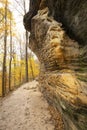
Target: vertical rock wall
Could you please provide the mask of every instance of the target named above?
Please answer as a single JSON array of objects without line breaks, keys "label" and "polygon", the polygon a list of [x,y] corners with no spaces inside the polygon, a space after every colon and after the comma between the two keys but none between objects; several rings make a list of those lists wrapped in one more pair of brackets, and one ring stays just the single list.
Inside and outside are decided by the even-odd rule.
[{"label": "vertical rock wall", "polygon": [[[24,16],[24,21],[26,29],[30,31],[31,33],[30,38],[30,42],[29,46],[32,50],[37,56],[41,64],[41,72],[39,80],[40,84],[40,88],[46,98],[50,104],[52,104],[56,109],[60,111],[64,122],[65,128],[65,130],[87,130],[87,46],[85,45],[83,46],[74,40],[71,39],[64,30],[62,24],[57,21],[55,21],[53,16],[50,16],[48,3],[44,0],[42,0],[36,5],[33,0],[33,9],[31,5],[30,12]],[[55,12],[51,12],[54,16]],[[37,5],[39,7],[39,11],[37,7]],[[51,5],[51,0],[50,3]]]}]

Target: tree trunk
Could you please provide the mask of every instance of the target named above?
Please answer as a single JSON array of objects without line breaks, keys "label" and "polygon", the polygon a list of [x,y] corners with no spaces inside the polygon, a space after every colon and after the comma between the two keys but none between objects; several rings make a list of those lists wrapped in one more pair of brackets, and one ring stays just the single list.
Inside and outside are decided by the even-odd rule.
[{"label": "tree trunk", "polygon": [[[26,34],[26,39],[25,52],[25,70],[26,68],[25,74],[26,78],[26,82],[28,82],[28,39],[29,41],[28,35],[28,31],[26,31],[25,36]],[[24,10],[24,14],[26,14],[26,5],[25,0],[23,2]]]},{"label": "tree trunk", "polygon": [[31,56],[31,52],[30,55],[29,59],[30,67],[32,75],[32,79],[34,80],[35,76],[34,78],[34,74],[32,65]]},{"label": "tree trunk", "polygon": [[12,55],[12,28],[11,15],[10,18],[10,55],[9,68],[9,89],[11,92],[11,67]]},{"label": "tree trunk", "polygon": [[13,57],[14,63],[14,88],[16,85],[16,79],[15,77],[16,73],[15,74],[16,65],[15,54],[15,52]]},{"label": "tree trunk", "polygon": [[25,52],[26,50],[25,55],[25,61],[26,73],[26,82],[28,82],[28,32],[26,30],[26,41]]},{"label": "tree trunk", "polygon": [[3,60],[3,64],[2,68],[3,66],[2,75],[2,96],[4,97],[5,96],[6,88],[6,57],[7,53],[6,55],[7,49],[6,50],[7,44],[7,0],[6,0],[5,7],[5,29],[4,42],[4,53]]},{"label": "tree trunk", "polygon": [[21,79],[22,75],[22,69],[21,71],[22,65],[21,60],[22,62],[22,58],[21,45],[21,38],[20,40],[20,85],[22,83]]}]

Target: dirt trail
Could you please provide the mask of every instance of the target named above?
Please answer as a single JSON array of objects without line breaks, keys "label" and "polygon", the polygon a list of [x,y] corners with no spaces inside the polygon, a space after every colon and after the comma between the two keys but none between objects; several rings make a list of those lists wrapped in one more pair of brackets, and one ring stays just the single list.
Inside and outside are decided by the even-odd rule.
[{"label": "dirt trail", "polygon": [[15,91],[11,94],[2,100],[0,100],[0,130],[54,130],[54,125],[51,119],[51,116],[48,110],[48,104],[39,90],[37,86],[38,86],[38,83],[35,81],[28,83],[22,86]]}]

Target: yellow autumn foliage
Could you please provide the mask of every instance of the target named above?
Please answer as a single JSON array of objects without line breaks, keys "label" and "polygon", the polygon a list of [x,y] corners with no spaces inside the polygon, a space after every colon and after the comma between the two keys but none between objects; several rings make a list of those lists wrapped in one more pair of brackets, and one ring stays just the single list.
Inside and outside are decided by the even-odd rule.
[{"label": "yellow autumn foliage", "polygon": [[[6,7],[2,6],[0,8],[0,35],[5,32],[6,29],[7,31],[8,36],[10,32],[10,19],[12,22],[12,26],[15,26],[15,24],[12,12],[7,8],[7,17],[6,15],[7,19],[7,26],[5,28],[5,8]],[[0,1],[0,3],[4,3],[6,1],[4,0],[5,1]]]},{"label": "yellow autumn foliage", "polygon": [[[12,65],[11,78],[11,90],[12,90],[20,85],[25,82],[25,76],[26,70],[25,63],[25,59],[19,60],[18,61],[17,56],[15,53],[14,58],[12,61]],[[33,57],[31,57],[31,61],[29,58],[28,61],[28,69],[29,81],[33,78],[32,75],[32,71],[33,69],[33,74],[35,79],[39,74],[39,66],[38,62],[35,61]],[[0,72],[0,97],[2,94],[2,72]],[[7,75],[6,82],[7,82],[6,84],[7,92],[9,90],[8,86],[9,78],[9,67],[7,71]],[[6,65],[8,66],[9,64],[8,65],[9,61],[9,58]],[[32,69],[31,71],[31,67],[32,65]]]}]

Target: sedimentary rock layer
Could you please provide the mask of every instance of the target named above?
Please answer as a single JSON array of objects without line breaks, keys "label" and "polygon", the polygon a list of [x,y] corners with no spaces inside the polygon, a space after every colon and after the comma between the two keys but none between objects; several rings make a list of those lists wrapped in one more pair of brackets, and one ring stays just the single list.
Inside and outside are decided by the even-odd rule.
[{"label": "sedimentary rock layer", "polygon": [[[86,38],[87,28],[83,29],[84,28],[80,28],[81,22],[77,26],[76,22],[74,28],[69,22],[65,29],[62,27],[66,27],[65,26],[61,20],[59,21],[58,15],[59,16],[61,15],[57,14],[56,15],[56,11],[61,11],[57,4],[54,3],[59,1],[55,0],[50,0],[50,1],[49,5],[45,0],[43,0],[36,4],[33,0],[33,7],[31,4],[30,12],[25,15],[24,20],[26,29],[30,31],[31,33],[29,46],[31,49],[37,56],[41,64],[41,71],[39,80],[40,84],[40,88],[46,98],[50,104],[52,104],[56,109],[60,111],[64,121],[65,127],[66,130],[87,130],[87,53]],[[86,6],[87,5],[85,1],[85,0],[79,4],[77,0],[69,2],[70,1],[67,0],[68,3],[64,4],[64,5],[67,9],[67,5],[71,7],[71,3],[72,4],[72,8],[76,2],[75,8],[76,12],[71,8],[74,15],[73,14],[73,19],[76,19],[79,8],[81,7],[81,12],[80,14],[85,11],[86,11],[85,5]],[[71,38],[65,30],[67,28],[68,30],[72,30],[70,33],[74,30],[75,34],[77,33],[73,41]],[[66,17],[67,22],[69,18],[73,21],[72,18],[72,14],[71,12],[71,16]],[[81,38],[85,39],[83,43],[81,39],[81,43],[76,42]],[[56,10],[55,8],[51,10],[50,9],[54,4],[54,8],[56,5]],[[84,27],[86,27],[87,26],[86,22],[84,22]],[[78,30],[79,27],[80,35],[78,35]],[[82,29],[84,31],[81,36]],[[66,12],[67,11],[63,10],[65,14]],[[65,18],[64,16],[68,16],[66,15],[63,16],[64,20]],[[87,18],[85,15],[85,21]],[[83,9],[83,5],[84,7],[85,9]],[[75,40],[77,37],[77,41]],[[58,19],[56,19],[57,16]],[[62,1],[65,2],[64,0]]]}]

